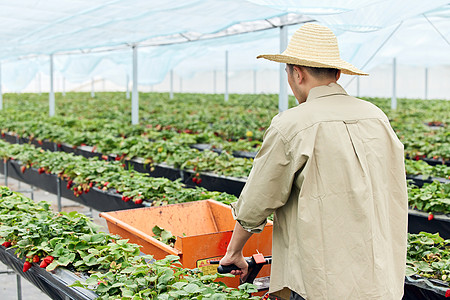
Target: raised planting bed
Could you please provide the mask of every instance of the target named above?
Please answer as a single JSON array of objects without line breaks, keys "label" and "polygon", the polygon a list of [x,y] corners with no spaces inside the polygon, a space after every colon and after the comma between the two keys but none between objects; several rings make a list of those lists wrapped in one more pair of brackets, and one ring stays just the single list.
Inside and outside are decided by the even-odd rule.
[{"label": "raised planting bed", "polygon": [[[8,176],[54,194],[58,194],[58,183],[60,187],[61,198],[62,197],[72,200],[86,206],[90,207],[99,211],[111,211],[115,210],[136,208],[145,206],[145,205],[132,202],[124,202],[122,199],[122,195],[110,190],[104,190],[96,187],[92,187],[89,192],[76,196],[73,191],[67,188],[67,181],[58,179],[56,175],[44,173],[39,174],[38,169],[32,167],[25,169],[25,173],[21,171],[22,165],[17,161],[7,160],[7,168]],[[4,166],[5,162],[1,159],[0,164],[0,173],[4,174]],[[148,201],[146,205],[149,205]]]},{"label": "raised planting bed", "polygon": [[[438,280],[425,278],[418,276],[414,275],[412,276],[408,276],[405,278],[404,293],[403,300],[439,300],[448,299],[450,296],[450,288],[448,283]],[[448,297],[445,296],[448,295]]]},{"label": "raised planting bed", "polygon": [[433,181],[437,181],[446,184],[450,183],[450,180],[445,178],[441,178],[428,176],[422,175],[407,175],[406,178],[413,181],[413,183],[419,187],[421,187],[426,183],[432,183]]},{"label": "raised planting bed", "polygon": [[[18,161],[14,160],[7,160],[6,162],[8,177],[10,177],[20,181],[34,186],[53,194],[57,194],[57,176],[53,174],[47,174],[45,173],[39,174],[38,170],[34,168],[27,168],[22,172],[23,165]],[[0,160],[0,173],[4,174],[5,160]]]},{"label": "raised planting bed", "polygon": [[34,263],[32,267],[27,271],[23,272],[24,259],[17,258],[14,254],[14,249],[7,249],[0,245],[0,261],[12,269],[46,294],[52,299],[63,300],[69,299],[80,300],[90,300],[99,297],[93,292],[80,287],[68,287],[78,280],[82,280],[84,279],[63,268],[58,268],[50,272],[46,271],[45,268],[40,268],[38,264]]},{"label": "raised planting bed", "polygon": [[429,215],[431,214],[420,211],[410,209],[408,212],[408,232],[416,234],[422,231],[433,233],[439,233],[440,236],[445,239],[450,239],[450,215],[446,214],[433,214],[432,220]]},{"label": "raised planting bed", "polygon": [[124,202],[122,199],[122,195],[115,192],[111,190],[104,190],[96,187],[92,187],[88,193],[83,193],[77,196],[75,194],[71,189],[67,189],[67,181],[61,179],[60,183],[61,187],[61,196],[68,199],[72,200],[81,204],[92,208],[99,211],[111,211],[144,207],[152,204],[147,201],[141,204],[137,204],[132,201]]},{"label": "raised planting bed", "polygon": [[[179,256],[184,268],[199,268],[206,274],[215,274],[217,265],[211,265],[208,261],[220,259],[224,256],[235,225],[235,221],[232,216],[230,207],[213,200],[203,200],[194,202],[177,204],[160,207],[154,207],[103,213],[99,215],[107,220],[109,231],[142,246],[141,251],[147,254],[153,255],[156,259],[160,259],[170,254]],[[265,255],[271,255],[272,241],[272,223],[269,221],[262,233],[252,236],[244,247],[244,256],[251,256],[259,251]],[[173,248],[156,239],[151,229],[156,225],[170,232],[177,238]],[[236,287],[240,284],[238,278],[224,278],[220,280],[232,287]],[[265,266],[259,274],[260,277],[269,275],[270,270],[269,266]]]}]

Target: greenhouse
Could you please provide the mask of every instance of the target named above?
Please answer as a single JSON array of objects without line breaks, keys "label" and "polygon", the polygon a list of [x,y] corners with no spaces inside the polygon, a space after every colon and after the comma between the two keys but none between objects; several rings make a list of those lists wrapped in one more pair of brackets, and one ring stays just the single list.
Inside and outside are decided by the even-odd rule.
[{"label": "greenhouse", "polygon": [[420,299],[442,299],[450,297],[450,32],[450,3],[446,1],[390,1],[192,0],[0,1],[0,185],[0,287],[5,299]]}]

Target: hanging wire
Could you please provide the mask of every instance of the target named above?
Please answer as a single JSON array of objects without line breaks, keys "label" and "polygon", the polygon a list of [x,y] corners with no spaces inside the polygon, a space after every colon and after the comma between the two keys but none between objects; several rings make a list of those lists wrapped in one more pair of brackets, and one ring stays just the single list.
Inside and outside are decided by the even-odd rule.
[{"label": "hanging wire", "polygon": [[[387,38],[377,49],[372,55],[361,68],[362,69],[364,69],[378,53],[391,38],[397,31],[401,26],[403,23],[403,21],[397,25],[397,26],[391,33]],[[345,85],[345,88],[347,88],[353,81],[356,77],[357,76],[353,76],[349,82]]]},{"label": "hanging wire", "polygon": [[424,13],[423,15],[425,18],[430,24],[441,36],[446,42],[449,46],[450,44],[450,43],[447,39],[438,29],[428,18]]}]

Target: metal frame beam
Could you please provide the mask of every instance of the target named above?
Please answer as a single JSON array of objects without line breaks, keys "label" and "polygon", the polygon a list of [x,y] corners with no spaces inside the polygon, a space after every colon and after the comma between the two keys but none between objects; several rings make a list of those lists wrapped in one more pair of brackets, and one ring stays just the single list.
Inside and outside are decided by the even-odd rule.
[{"label": "metal frame beam", "polygon": [[228,51],[229,50],[225,51],[225,87],[224,100],[227,101],[229,100],[228,85],[229,81],[228,74]]},{"label": "metal frame beam", "polygon": [[133,47],[132,45],[133,55],[133,75],[132,102],[132,124],[135,125],[139,123],[139,104],[138,83],[138,56],[137,47],[135,44]]},{"label": "metal frame beam", "polygon": [[[279,113],[288,109],[287,79],[287,75],[285,70],[286,66],[286,64],[284,63],[280,63],[279,72],[280,70],[280,80],[279,103]],[[285,26],[281,26],[280,29],[280,53],[281,53],[287,48],[288,40],[288,28]]]},{"label": "metal frame beam", "polygon": [[50,57],[50,83],[49,102],[49,116],[51,117],[55,115],[55,104],[54,85],[54,69],[53,58],[53,54],[51,54]]},{"label": "metal frame beam", "polygon": [[397,108],[397,104],[396,87],[396,80],[397,74],[396,65],[396,58],[393,58],[393,90],[391,100],[391,108],[392,110],[396,110]]}]

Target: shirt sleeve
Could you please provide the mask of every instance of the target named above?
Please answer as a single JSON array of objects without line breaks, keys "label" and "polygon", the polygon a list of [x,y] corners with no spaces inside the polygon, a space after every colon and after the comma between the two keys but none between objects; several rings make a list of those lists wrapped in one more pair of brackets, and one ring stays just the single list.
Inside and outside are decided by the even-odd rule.
[{"label": "shirt sleeve", "polygon": [[246,230],[253,233],[257,233],[262,231],[267,221],[267,217],[273,213],[277,208],[283,206],[287,201],[291,192],[292,183],[295,175],[294,165],[288,145],[287,141],[277,129],[271,125],[265,133],[264,139],[260,150],[255,158],[252,169],[238,201],[231,205],[234,219]]}]

